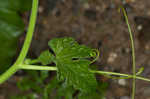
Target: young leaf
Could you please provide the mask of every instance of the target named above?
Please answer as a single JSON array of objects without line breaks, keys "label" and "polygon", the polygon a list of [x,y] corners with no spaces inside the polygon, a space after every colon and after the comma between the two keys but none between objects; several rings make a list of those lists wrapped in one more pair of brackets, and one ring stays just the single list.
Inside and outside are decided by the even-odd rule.
[{"label": "young leaf", "polygon": [[88,92],[95,91],[97,86],[97,83],[94,74],[90,72],[89,68],[90,62],[87,58],[91,58],[91,53],[93,53],[93,49],[87,47],[83,45],[79,45],[74,39],[70,38],[57,38],[55,39],[54,39],[49,42],[49,46],[51,47],[55,54],[56,58],[55,62],[58,69],[58,74],[59,80],[65,80],[65,81],[68,85],[69,86],[73,86],[74,88],[79,90],[83,92]]},{"label": "young leaf", "polygon": [[46,65],[51,63],[54,59],[54,56],[47,50],[42,53],[41,54],[38,58],[38,61],[42,63],[42,65]]}]

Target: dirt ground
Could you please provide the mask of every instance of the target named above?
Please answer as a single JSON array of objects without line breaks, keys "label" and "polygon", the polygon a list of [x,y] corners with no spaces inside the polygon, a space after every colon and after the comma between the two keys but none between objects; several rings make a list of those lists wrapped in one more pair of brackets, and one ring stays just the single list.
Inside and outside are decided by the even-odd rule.
[{"label": "dirt ground", "polygon": [[[99,67],[99,70],[118,72],[123,73],[132,74],[132,66],[131,49],[129,36],[128,29],[123,16],[122,13],[119,13],[119,6],[123,5],[127,12],[134,37],[136,57],[136,66],[137,72],[140,67],[144,67],[144,71],[141,75],[145,77],[150,77],[150,27],[149,29],[150,23],[150,0],[40,0],[39,13],[35,32],[31,48],[29,53],[32,57],[36,57],[44,50],[48,48],[47,44],[50,39],[57,37],[72,37],[76,39],[80,44],[84,44],[89,46],[100,50],[100,57],[96,63]],[[106,94],[106,99],[131,99],[132,80],[116,80],[106,79],[109,83],[109,87]],[[136,80],[136,95],[135,99],[150,99],[150,82],[140,81],[142,80]],[[15,88],[15,84],[11,84],[7,83],[5,86],[14,86]],[[0,99],[4,99],[4,96],[0,95]],[[4,87],[0,87],[1,88],[5,88]]]}]

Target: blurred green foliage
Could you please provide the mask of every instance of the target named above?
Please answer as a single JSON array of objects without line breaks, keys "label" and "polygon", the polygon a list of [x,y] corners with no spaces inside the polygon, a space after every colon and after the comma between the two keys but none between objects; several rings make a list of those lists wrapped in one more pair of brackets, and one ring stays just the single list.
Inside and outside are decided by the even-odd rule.
[{"label": "blurred green foliage", "polygon": [[23,33],[24,29],[24,24],[22,19],[21,18],[20,13],[25,12],[23,11],[28,11],[30,8],[31,10],[32,0],[0,0],[0,46],[1,44],[0,51],[0,73],[1,73],[8,68],[12,61],[12,59],[16,52],[17,44],[18,39],[21,33]]},{"label": "blurred green foliage", "polygon": [[18,88],[21,90],[21,93],[10,97],[10,99],[43,99],[103,99],[107,88],[108,87],[108,83],[104,82],[99,82],[98,84],[97,90],[96,94],[95,92],[87,94],[81,93],[81,94],[76,90],[72,87],[71,86],[67,86],[66,83],[60,82],[57,79],[56,75],[50,75],[50,73],[46,71],[26,71],[27,75],[24,77],[18,82],[17,83]]}]

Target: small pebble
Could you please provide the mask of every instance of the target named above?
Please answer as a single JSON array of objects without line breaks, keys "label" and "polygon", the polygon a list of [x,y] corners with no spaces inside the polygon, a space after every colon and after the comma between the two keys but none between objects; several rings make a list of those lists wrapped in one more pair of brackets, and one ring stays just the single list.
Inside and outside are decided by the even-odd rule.
[{"label": "small pebble", "polygon": [[143,29],[143,26],[142,25],[138,25],[137,28],[138,32],[139,31]]},{"label": "small pebble", "polygon": [[89,9],[90,7],[88,3],[86,3],[82,6],[86,9]]},{"label": "small pebble", "polygon": [[0,97],[0,99],[5,99],[5,96],[1,94]]},{"label": "small pebble", "polygon": [[35,93],[33,97],[36,99],[39,98],[39,95]]},{"label": "small pebble", "polygon": [[42,13],[44,10],[45,9],[41,6],[39,6],[38,11],[40,13]]},{"label": "small pebble", "polygon": [[110,63],[114,62],[118,55],[116,53],[112,52],[111,54],[110,52],[108,59],[108,63]]},{"label": "small pebble", "polygon": [[149,51],[150,51],[150,45],[148,44],[146,44],[145,47],[146,50]]},{"label": "small pebble", "polygon": [[119,79],[118,82],[119,85],[124,86],[126,85],[126,80],[124,79]]}]

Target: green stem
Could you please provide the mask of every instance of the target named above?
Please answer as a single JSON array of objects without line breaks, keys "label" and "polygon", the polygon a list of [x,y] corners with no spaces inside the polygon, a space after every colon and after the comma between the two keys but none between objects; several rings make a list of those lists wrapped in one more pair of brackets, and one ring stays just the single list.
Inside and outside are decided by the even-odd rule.
[{"label": "green stem", "polygon": [[[92,70],[89,72],[96,73],[104,75],[110,75],[121,76],[131,78],[135,78],[141,80],[147,81],[150,82],[150,79],[145,78],[140,76],[136,76],[128,74],[125,74],[113,72],[101,71]],[[53,71],[57,71],[57,67],[51,66],[41,66],[33,65],[29,65],[21,64],[23,65],[19,65],[19,69],[33,70],[46,70]]]},{"label": "green stem", "polygon": [[125,74],[113,72],[101,71],[92,71],[94,70],[90,71],[93,73],[97,73],[101,74],[110,75],[122,76],[131,78],[135,78],[141,80],[147,81],[150,82],[150,79],[139,76],[129,75],[131,74]]},{"label": "green stem", "polygon": [[18,70],[18,66],[14,65],[12,65],[9,69],[0,76],[0,84],[1,84],[5,81]]},{"label": "green stem", "polygon": [[21,70],[22,69],[33,70],[45,70],[56,71],[58,69],[56,67],[52,66],[44,66],[30,65],[25,65],[23,64],[19,66]]},{"label": "green stem", "polygon": [[132,99],[136,98],[135,97],[136,83],[136,78],[135,80],[136,76],[136,70],[135,57],[135,53],[134,42],[132,33],[128,19],[127,13],[126,12],[124,8],[123,9],[122,7],[125,18],[126,23],[128,27],[128,32],[129,30],[131,44],[132,52],[132,62],[133,74],[135,77],[134,79],[133,77],[132,88]]},{"label": "green stem", "polygon": [[28,52],[32,39],[33,35],[36,22],[37,15],[38,5],[38,0],[33,0],[32,6],[31,17],[29,22],[29,26],[26,37],[23,47],[19,56],[16,62],[16,64],[24,63],[23,62]]},{"label": "green stem", "polygon": [[22,49],[18,58],[14,64],[15,65],[13,65],[5,72],[0,76],[0,84],[1,84],[5,81],[19,69],[19,66],[18,65],[23,63],[28,51],[28,49],[29,49],[33,34],[35,26],[37,14],[38,4],[38,0],[33,0],[32,7],[31,15],[30,19],[29,26],[26,38]]}]

